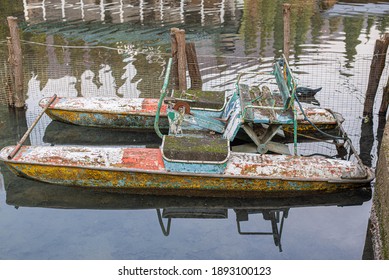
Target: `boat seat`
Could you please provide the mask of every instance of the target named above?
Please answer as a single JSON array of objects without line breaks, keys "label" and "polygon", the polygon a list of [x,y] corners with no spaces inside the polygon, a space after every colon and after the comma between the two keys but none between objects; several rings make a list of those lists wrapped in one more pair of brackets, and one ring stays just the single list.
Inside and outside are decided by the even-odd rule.
[{"label": "boat seat", "polygon": [[229,141],[233,141],[235,137],[240,129],[242,124],[242,113],[239,98],[234,99],[235,93],[234,96],[230,99],[233,99],[233,101],[228,103],[225,109],[226,111],[227,116],[227,121],[222,137],[228,140]]},{"label": "boat seat", "polygon": [[293,123],[293,111],[292,113],[293,103],[292,93],[294,90],[294,80],[292,79],[290,70],[285,63],[281,65],[275,62],[273,72],[272,72],[277,82],[278,90],[272,90],[267,86],[265,85],[260,88],[255,86],[250,88],[247,84],[239,84],[239,90],[242,107],[242,112],[245,122],[253,123],[272,124],[289,124]]},{"label": "boat seat", "polygon": [[182,100],[189,103],[191,108],[197,108],[217,110],[222,110],[224,107],[226,97],[225,96],[225,91],[206,91],[190,89],[180,92],[182,91],[174,90],[171,97],[177,100]]},{"label": "boat seat", "polygon": [[162,149],[163,155],[167,160],[172,161],[178,161],[211,162],[218,163],[226,160],[229,154],[229,141],[220,137],[220,135],[213,135],[206,137],[184,136],[172,136],[166,135],[163,140]]},{"label": "boat seat", "polygon": [[[241,122],[244,122],[241,126],[246,133],[253,141],[257,147],[257,152],[264,153],[270,151],[281,154],[290,154],[288,146],[283,144],[272,141],[273,137],[281,130],[284,124],[291,124],[295,123],[293,110],[294,108],[294,96],[296,85],[286,60],[280,60],[273,65],[273,70],[271,73],[275,78],[278,89],[275,84],[265,85],[262,84],[260,89],[257,85],[250,88],[247,84],[238,84],[238,90],[241,107]],[[260,134],[258,134],[258,126],[262,129]]]},{"label": "boat seat", "polygon": [[238,95],[235,93],[229,97],[223,109],[220,113],[220,117],[218,118],[211,117],[203,113],[202,111],[198,112],[191,111],[190,105],[186,102],[177,103],[177,99],[170,97],[165,99],[166,103],[172,102],[182,107],[177,108],[168,112],[168,117],[170,125],[170,133],[175,135],[184,134],[185,128],[181,125],[184,122],[194,127],[200,127],[207,130],[222,134],[224,139],[225,138],[232,142],[240,127],[241,121],[241,113],[239,99]]},{"label": "boat seat", "polygon": [[[247,84],[240,84],[239,89],[241,98],[241,102],[243,105],[243,114],[245,122],[257,123],[272,124],[287,124],[293,121],[293,115],[291,110],[285,109],[284,101],[282,95],[278,92],[274,92],[269,89],[266,85],[261,88],[255,87],[250,88]],[[281,108],[283,109],[276,109]]]}]

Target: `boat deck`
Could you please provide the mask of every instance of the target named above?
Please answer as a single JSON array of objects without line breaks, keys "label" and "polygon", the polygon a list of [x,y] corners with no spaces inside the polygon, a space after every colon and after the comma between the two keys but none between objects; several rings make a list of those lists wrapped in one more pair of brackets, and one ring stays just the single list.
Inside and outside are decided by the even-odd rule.
[{"label": "boat deck", "polygon": [[[58,146],[23,146],[17,154],[11,161],[7,159],[8,154],[12,151],[13,146],[3,148],[0,152],[0,156],[1,160],[9,164],[50,165],[54,166],[73,167],[82,169],[119,170],[125,171],[134,170],[145,172],[164,172],[165,168],[161,151],[160,149],[144,148],[96,147]],[[349,161],[341,161],[317,156],[307,157],[283,155],[263,154],[252,154],[231,152],[224,173],[220,176],[235,177],[247,177],[288,179],[297,180],[340,180],[340,178],[348,178],[361,179],[366,178],[366,172],[360,166]],[[204,176],[199,173],[198,176]]]},{"label": "boat deck", "polygon": [[[147,115],[154,116],[157,109],[159,100],[154,98],[130,98],[108,97],[91,97],[83,98],[85,97],[65,98],[57,97],[55,101],[50,105],[49,110],[58,110],[82,112],[92,112],[115,114],[128,114]],[[43,98],[40,102],[40,106],[43,107],[47,104],[49,98]],[[163,104],[161,108],[161,115],[166,115],[167,105]]]}]

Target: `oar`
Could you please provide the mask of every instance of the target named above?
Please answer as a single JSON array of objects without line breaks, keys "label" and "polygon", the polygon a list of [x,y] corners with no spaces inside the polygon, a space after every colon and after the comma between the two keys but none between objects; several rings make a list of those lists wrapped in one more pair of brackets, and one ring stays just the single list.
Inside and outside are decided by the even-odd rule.
[{"label": "oar", "polygon": [[47,109],[54,101],[57,97],[57,96],[55,93],[49,100],[41,112],[37,117],[31,126],[26,132],[17,144],[13,150],[8,156],[8,159],[12,159],[16,154],[19,150],[29,135],[40,119]]}]

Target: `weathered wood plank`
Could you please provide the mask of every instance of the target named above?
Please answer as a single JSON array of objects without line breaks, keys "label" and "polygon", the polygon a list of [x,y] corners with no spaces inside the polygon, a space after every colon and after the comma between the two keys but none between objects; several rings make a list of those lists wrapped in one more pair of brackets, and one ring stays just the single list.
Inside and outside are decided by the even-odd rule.
[{"label": "weathered wood plank", "polygon": [[23,67],[22,62],[22,52],[19,34],[19,30],[16,17],[7,17],[7,19],[10,31],[11,41],[10,39],[11,45],[9,48],[12,48],[12,53],[10,53],[9,60],[12,69],[14,85],[14,96],[13,94],[14,102],[14,106],[17,108],[24,108],[25,105],[24,88]]}]

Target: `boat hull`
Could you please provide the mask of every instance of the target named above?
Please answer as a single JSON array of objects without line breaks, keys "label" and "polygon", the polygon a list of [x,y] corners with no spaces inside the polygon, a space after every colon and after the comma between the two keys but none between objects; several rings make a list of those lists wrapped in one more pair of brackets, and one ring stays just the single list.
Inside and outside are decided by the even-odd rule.
[{"label": "boat hull", "polygon": [[[135,98],[131,99],[115,98],[57,98],[57,100],[50,105],[46,112],[51,119],[62,122],[82,126],[103,127],[116,128],[143,129],[153,129],[154,125],[155,117],[158,106],[158,99],[148,98]],[[335,117],[333,113],[325,109],[319,108],[311,107],[305,109],[305,113],[316,126],[322,130],[332,130],[338,128],[338,121],[343,121],[339,115]],[[191,113],[212,118],[221,118],[224,110],[217,110],[193,108]],[[297,128],[299,133],[314,131],[318,130],[305,120],[298,108],[297,113],[298,126]],[[161,110],[159,125],[159,129],[169,129],[169,124],[166,111],[168,106],[164,105]],[[282,125],[286,131],[293,131],[293,125]],[[40,101],[40,106],[44,107],[49,99],[45,98]],[[262,124],[254,124],[260,126]]]},{"label": "boat hull", "polygon": [[318,192],[336,192],[342,190],[357,188],[367,186],[368,182],[364,180],[357,182],[353,181],[343,182],[313,181],[301,181],[282,179],[266,179],[215,177],[206,177],[191,175],[160,173],[158,174],[141,172],[70,167],[37,165],[29,164],[13,164],[11,163],[7,165],[12,169],[20,176],[48,183],[79,187],[83,187],[103,190],[108,191],[144,194],[197,196],[211,196],[218,197],[222,196],[257,197],[274,195],[279,196],[284,196],[296,194],[303,195],[307,195]]},{"label": "boat hull", "polygon": [[[155,115],[152,116],[148,115],[126,114],[95,112],[88,112],[70,111],[64,110],[50,109],[46,111],[47,115],[53,120],[61,122],[81,126],[85,126],[107,128],[115,128],[138,129],[153,130],[154,128]],[[169,129],[169,124],[168,120],[166,116],[160,116],[160,129]]]},{"label": "boat hull", "polygon": [[[373,177],[372,173],[367,169],[367,176],[362,178],[358,174],[348,179],[341,178],[341,174],[348,170],[350,174],[356,172],[356,167],[347,165],[343,167],[336,161],[324,159],[312,159],[312,166],[306,166],[310,162],[305,158],[295,158],[288,156],[256,155],[247,155],[235,152],[227,164],[224,174],[210,174],[169,172],[165,170],[160,149],[126,149],[112,148],[108,149],[81,148],[74,148],[71,152],[69,147],[23,147],[14,159],[9,160],[4,157],[11,151],[12,147],[4,148],[0,153],[1,158],[13,172],[20,176],[53,184],[91,188],[95,189],[143,194],[201,196],[212,196],[216,197],[235,196],[243,197],[280,196],[295,194],[301,195],[322,192],[334,192],[344,189],[350,189],[368,186]],[[335,173],[339,175],[330,175]]]}]

